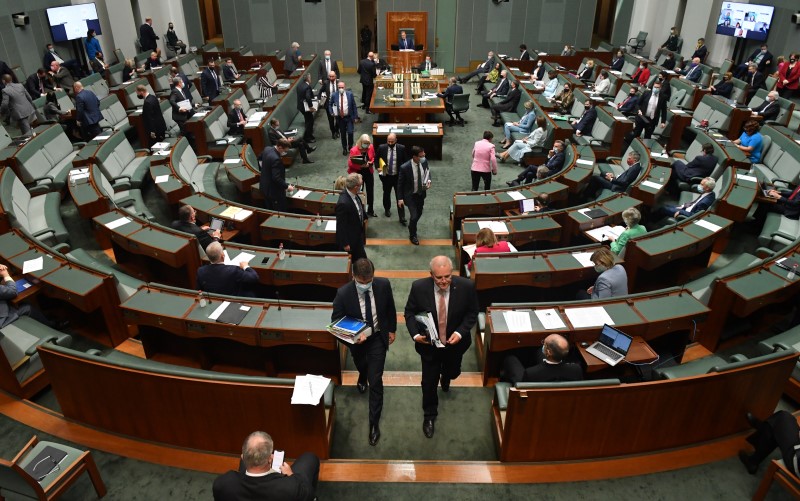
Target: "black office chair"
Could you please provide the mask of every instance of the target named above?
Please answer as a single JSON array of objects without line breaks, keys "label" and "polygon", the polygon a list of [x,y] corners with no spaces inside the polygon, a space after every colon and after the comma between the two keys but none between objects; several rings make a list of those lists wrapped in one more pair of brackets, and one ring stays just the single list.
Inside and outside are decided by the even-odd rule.
[{"label": "black office chair", "polygon": [[457,123],[463,127],[467,122],[461,117],[461,113],[465,112],[469,110],[469,94],[465,93],[466,94],[458,94],[453,96],[453,100],[451,105],[453,113],[456,115]]},{"label": "black office chair", "polygon": [[421,44],[417,44],[414,49],[415,51],[419,51],[423,50],[423,47],[425,47]]},{"label": "black office chair", "polygon": [[391,50],[395,51],[399,51],[399,44],[391,44]]},{"label": "black office chair", "polygon": [[628,40],[627,45],[631,48],[632,52],[636,53],[640,50],[645,46],[648,33],[641,30],[638,35]]}]

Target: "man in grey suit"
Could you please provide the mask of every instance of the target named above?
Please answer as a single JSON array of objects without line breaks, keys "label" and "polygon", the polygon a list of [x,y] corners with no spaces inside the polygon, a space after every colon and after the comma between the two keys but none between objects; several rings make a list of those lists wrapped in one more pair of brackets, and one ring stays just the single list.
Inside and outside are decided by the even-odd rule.
[{"label": "man in grey suit", "polygon": [[21,83],[14,83],[12,77],[6,74],[2,79],[4,86],[2,90],[2,105],[0,108],[0,114],[12,118],[16,120],[22,136],[31,136],[31,131],[30,121],[35,117],[35,109],[30,95]]},{"label": "man in grey suit", "polygon": [[90,90],[84,88],[80,82],[75,82],[73,86],[76,106],[76,118],[78,126],[80,127],[82,136],[85,141],[89,141],[101,132],[101,128],[99,124],[104,117],[100,111],[100,102],[96,95]]},{"label": "man in grey suit", "polygon": [[56,61],[52,61],[50,67],[50,74],[56,84],[57,88],[63,88],[68,94],[70,91],[74,83],[74,78],[68,69]]}]

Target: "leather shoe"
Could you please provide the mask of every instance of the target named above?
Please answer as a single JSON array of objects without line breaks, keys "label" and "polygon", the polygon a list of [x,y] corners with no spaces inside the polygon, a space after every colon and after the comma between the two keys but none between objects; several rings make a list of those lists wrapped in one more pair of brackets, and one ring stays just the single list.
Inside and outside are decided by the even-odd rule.
[{"label": "leather shoe", "polygon": [[387,217],[391,217],[391,211],[388,209],[386,209],[385,212],[385,216]]},{"label": "leather shoe", "polygon": [[434,420],[430,419],[425,419],[423,423],[423,431],[426,437],[428,438],[432,438],[434,434],[435,429],[434,426]]},{"label": "leather shoe", "polygon": [[366,109],[365,114],[370,115],[371,115],[374,113],[369,110],[367,110]]},{"label": "leather shoe", "polygon": [[302,161],[303,164],[313,164],[314,162],[313,160],[307,159]]},{"label": "leather shoe", "polygon": [[449,392],[451,379],[441,376],[440,381],[442,390],[445,392]]},{"label": "leather shoe", "polygon": [[407,220],[403,218],[402,217],[399,221],[401,225],[406,226],[407,222]]},{"label": "leather shoe", "polygon": [[378,425],[371,425],[370,428],[369,439],[369,443],[371,446],[375,446],[378,442],[380,438],[380,430]]},{"label": "leather shoe", "polygon": [[347,156],[348,152],[345,150],[343,150],[342,153],[343,156]]},{"label": "leather shoe", "polygon": [[376,218],[378,217],[376,213],[373,211],[369,211],[367,214],[368,216],[372,218]]},{"label": "leather shoe", "polygon": [[419,241],[417,237],[418,236],[412,236],[411,235],[410,240],[413,245],[420,245]]},{"label": "leather shoe", "polygon": [[357,387],[358,391],[360,394],[364,394],[367,390],[367,383],[357,382]]},{"label": "leather shoe", "polygon": [[754,475],[757,473],[758,468],[758,464],[754,464],[752,460],[752,456],[748,454],[743,450],[738,452],[738,457],[745,467],[749,474]]},{"label": "leather shoe", "polygon": [[312,138],[305,139],[305,141],[307,144],[311,143],[315,143],[316,141],[316,139],[312,137]]},{"label": "leather shoe", "polygon": [[757,419],[754,415],[749,412],[746,413],[746,418],[748,422],[752,428],[758,428],[761,423],[761,421]]},{"label": "leather shoe", "polygon": [[317,148],[312,146],[308,146],[307,148],[307,152],[310,153],[316,151]]},{"label": "leather shoe", "polygon": [[515,180],[514,180],[506,182],[506,184],[510,187],[514,187],[519,185],[519,182]]}]

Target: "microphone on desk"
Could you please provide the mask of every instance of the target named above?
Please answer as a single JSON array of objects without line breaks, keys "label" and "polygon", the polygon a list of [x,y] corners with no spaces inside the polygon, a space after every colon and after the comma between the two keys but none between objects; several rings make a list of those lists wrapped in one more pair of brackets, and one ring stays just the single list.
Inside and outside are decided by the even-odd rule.
[{"label": "microphone on desk", "polygon": [[280,295],[278,289],[275,290],[275,291],[277,303],[278,311],[281,311],[282,309],[280,301]]}]

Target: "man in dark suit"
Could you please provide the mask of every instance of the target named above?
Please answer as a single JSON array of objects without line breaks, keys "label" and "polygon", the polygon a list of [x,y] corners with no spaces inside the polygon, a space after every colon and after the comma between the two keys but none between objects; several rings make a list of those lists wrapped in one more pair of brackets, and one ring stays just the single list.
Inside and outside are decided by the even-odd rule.
[{"label": "man in dark suit", "polygon": [[780,111],[780,106],[777,100],[779,96],[778,92],[773,90],[769,92],[765,100],[758,106],[752,109],[752,117],[755,118],[761,117],[765,123],[774,120],[777,118]]},{"label": "man in dark suit", "polygon": [[272,118],[270,121],[270,127],[268,131],[268,137],[272,145],[277,144],[279,140],[284,140],[288,142],[291,148],[296,148],[298,149],[304,164],[309,164],[314,162],[308,158],[308,153],[315,151],[317,148],[307,145],[302,138],[296,136],[290,137],[286,136],[280,129],[280,121],[276,118]]},{"label": "man in dark suit", "polygon": [[89,141],[101,132],[100,121],[104,118],[100,110],[100,102],[96,95],[90,90],[84,88],[80,82],[75,82],[73,86],[76,106],[76,117],[77,123],[81,130],[81,134],[85,141]]},{"label": "man in dark suit", "polygon": [[243,445],[240,466],[240,471],[229,471],[215,479],[212,490],[214,501],[298,500],[305,501],[314,499],[318,481],[320,463],[318,457],[312,453],[306,452],[300,455],[291,466],[285,462],[280,466],[280,471],[271,470],[273,459],[273,440],[266,432],[257,431],[248,436]]},{"label": "man in dark suit", "polygon": [[747,72],[749,64],[756,64],[758,72],[766,74],[774,59],[773,55],[768,51],[768,47],[766,43],[764,43],[750,55],[746,61],[736,67],[735,71],[733,72],[735,77],[741,79]]},{"label": "man in dark suit", "polygon": [[626,160],[628,167],[616,178],[612,172],[604,174],[593,175],[588,184],[585,192],[586,198],[596,198],[598,191],[602,189],[609,189],[615,192],[624,192],[633,181],[637,179],[642,170],[640,162],[640,154],[635,151],[631,151]]},{"label": "man in dark suit", "polygon": [[672,166],[673,171],[677,180],[688,182],[693,178],[709,176],[712,172],[718,161],[714,154],[714,148],[712,144],[707,143],[702,145],[702,153],[698,155],[688,163],[681,160],[675,160]]},{"label": "man in dark suit", "polygon": [[24,86],[33,99],[37,99],[48,92],[54,90],[55,86],[51,79],[47,78],[47,73],[44,69],[40,68],[26,79]]},{"label": "man in dark suit", "polygon": [[[447,256],[435,256],[430,263],[430,277],[414,281],[412,285],[404,311],[406,325],[411,336],[415,343],[415,348],[421,359],[422,369],[422,405],[424,414],[423,431],[426,437],[431,438],[434,433],[434,422],[438,414],[438,400],[437,387],[441,381],[442,390],[448,392],[450,388],[450,381],[460,376],[462,357],[471,344],[471,332],[477,320],[478,310],[478,298],[472,281],[462,277],[453,276],[453,264]],[[428,334],[414,316],[430,313],[443,348],[435,347],[430,343]]]},{"label": "man in dark suit", "polygon": [[64,60],[57,52],[52,44],[47,44],[43,57],[43,68],[46,69],[50,68],[51,62],[55,61],[59,62],[61,66],[66,66],[74,75],[81,75],[81,70],[80,63],[75,59]]},{"label": "man in dark suit", "polygon": [[707,56],[708,50],[705,44],[705,38],[699,38],[697,42],[696,48],[690,59],[699,58],[701,63],[705,62]]},{"label": "man in dark suit", "polygon": [[398,41],[398,46],[399,50],[414,50],[414,43],[413,38],[407,36],[406,31],[401,31],[399,40]]},{"label": "man in dark suit", "polygon": [[240,76],[240,74],[233,61],[229,56],[225,61],[225,62],[222,66],[222,77],[225,82],[232,82],[238,80]]},{"label": "man in dark suit", "polygon": [[[547,168],[550,175],[557,173],[562,169],[565,161],[564,144],[562,140],[556,140],[550,153],[547,161],[543,167]],[[525,184],[530,183],[537,175],[540,166],[530,165],[515,179],[506,183],[510,187],[518,186],[524,181]]]},{"label": "man in dark suit", "polygon": [[706,210],[714,203],[716,195],[713,191],[715,186],[715,182],[713,178],[707,177],[700,182],[701,192],[699,196],[690,202],[678,206],[670,205],[663,206],[652,212],[652,221],[658,221],[667,217],[675,217],[682,216],[689,217],[693,215]]},{"label": "man in dark suit", "polygon": [[679,38],[678,32],[676,27],[672,27],[668,38],[661,47],[674,52],[678,50]]},{"label": "man in dark suit", "polygon": [[776,200],[775,204],[759,204],[759,208],[766,207],[767,211],[781,214],[790,219],[796,220],[800,218],[800,185],[793,190],[773,189],[768,191],[767,196]]},{"label": "man in dark suit", "polygon": [[362,333],[353,345],[349,345],[354,362],[359,374],[357,385],[359,393],[365,393],[369,385],[369,444],[375,446],[381,435],[379,425],[383,404],[383,376],[386,354],[396,335],[396,310],[391,285],[387,278],[374,277],[374,265],[370,260],[363,258],[354,262],[352,268],[354,280],[339,288],[333,301],[332,321],[336,321],[346,316],[365,320],[371,334]]},{"label": "man in dark suit", "polygon": [[55,322],[50,320],[39,310],[26,303],[14,305],[9,302],[16,298],[18,293],[15,281],[11,276],[7,266],[0,263],[0,328],[5,327],[15,321],[21,316],[28,316],[37,321],[52,328],[59,330],[63,330],[68,324],[68,322]]},{"label": "man in dark suit", "polygon": [[228,119],[227,124],[229,128],[229,135],[243,135],[244,129],[247,122],[247,117],[242,108],[242,104],[240,99],[234,99],[233,105],[228,114]]},{"label": "man in dark suit", "polygon": [[330,72],[334,72],[337,80],[340,76],[340,71],[338,67],[338,63],[332,59],[330,50],[325,50],[323,58],[318,62],[318,79],[319,83],[327,82]]},{"label": "man in dark suit", "polygon": [[346,178],[345,189],[341,192],[335,207],[337,248],[350,254],[351,261],[355,263],[358,259],[366,258],[365,245],[365,225],[368,215],[358,194],[363,183],[362,176],[357,173],[349,173]]},{"label": "man in dark suit", "polygon": [[204,95],[208,100],[209,104],[220,94],[221,82],[216,70],[216,62],[211,58],[208,62],[207,66],[201,73],[201,89]]},{"label": "man in dark suit", "polygon": [[280,139],[272,146],[265,147],[261,155],[260,180],[260,189],[264,196],[266,208],[283,212],[286,212],[287,207],[286,192],[294,190],[294,186],[286,182],[285,167],[281,159],[286,153],[290,147],[289,142],[284,139]]},{"label": "man in dark suit", "polygon": [[166,123],[163,117],[158,98],[150,94],[145,85],[137,85],[136,90],[136,95],[143,100],[142,117],[144,126],[151,145],[161,141],[165,138],[166,130]]},{"label": "man in dark suit", "polygon": [[174,83],[174,78],[178,77],[182,79],[184,84],[184,89],[186,92],[190,92],[192,87],[192,83],[180,69],[173,66],[171,66],[169,70],[170,76],[169,80],[170,82],[170,87],[173,87]]},{"label": "man in dark suit", "polygon": [[638,108],[639,97],[637,91],[637,87],[631,87],[628,96],[621,102],[619,104],[617,108],[621,113],[627,116],[635,113]]},{"label": "man in dark suit", "polygon": [[531,60],[531,56],[529,52],[528,53],[527,45],[525,44],[520,44],[519,48],[521,53],[520,54],[519,59],[522,60]]},{"label": "man in dark suit", "polygon": [[584,112],[579,119],[572,121],[572,125],[575,131],[576,136],[591,135],[592,129],[597,118],[597,112],[595,106],[595,100],[587,98],[584,102]]},{"label": "man in dark suit", "polygon": [[635,125],[628,142],[637,137],[644,131],[644,139],[650,139],[656,126],[660,122],[663,128],[666,124],[666,113],[668,97],[661,92],[661,83],[656,80],[653,84],[653,88],[645,92],[639,100],[639,109],[635,119]]},{"label": "man in dark suit", "polygon": [[746,101],[749,101],[756,93],[758,89],[765,88],[766,75],[756,70],[757,66],[754,64],[749,64],[745,80],[748,84]]},{"label": "man in dark suit", "polygon": [[413,245],[419,245],[417,233],[417,225],[423,211],[427,191],[431,185],[432,178],[425,155],[425,150],[418,146],[412,146],[411,159],[399,167],[397,188],[398,208],[401,209],[407,206],[410,214],[409,229],[409,238]]},{"label": "man in dark suit", "polygon": [[360,74],[360,82],[362,86],[362,97],[361,95],[362,109],[366,109],[365,114],[372,114],[369,108],[374,88],[374,79],[376,75],[376,68],[373,59],[373,53],[369,51],[367,58],[360,61],[357,72]]},{"label": "man in dark suit", "polygon": [[152,27],[152,18],[146,18],[144,23],[140,26],[139,35],[139,41],[142,51],[159,51],[157,41],[159,39]]},{"label": "man in dark suit", "polygon": [[521,349],[515,354],[506,356],[503,362],[503,380],[513,384],[520,382],[548,382],[579,381],[583,379],[583,372],[580,365],[565,361],[569,353],[569,344],[565,337],[558,334],[551,334],[545,338],[541,349]]},{"label": "man in dark suit", "polygon": [[[448,125],[452,126],[456,124],[456,119],[454,115],[452,103],[453,103],[453,95],[463,94],[463,88],[457,82],[456,77],[450,77],[450,85],[446,88],[444,92],[437,94],[437,97],[444,99],[445,107],[446,112],[450,118]],[[462,118],[461,122],[463,122]]]},{"label": "man in dark suit", "polygon": [[224,263],[225,259],[223,248],[219,242],[212,242],[205,250],[211,264],[200,267],[197,273],[197,286],[198,290],[209,293],[237,296],[255,297],[253,288],[260,281],[257,273],[244,261],[239,262],[238,265],[228,265]]},{"label": "man in dark suit", "polygon": [[437,67],[436,63],[432,61],[430,56],[426,56],[425,60],[417,67],[420,72],[424,71],[428,71],[428,72],[432,69]]},{"label": "man in dark suit", "polygon": [[284,72],[287,77],[293,73],[296,69],[302,65],[302,57],[300,54],[300,46],[298,42],[293,42],[290,47],[287,51],[284,60]]},{"label": "man in dark suit", "polygon": [[213,232],[209,232],[210,228],[208,225],[199,226],[196,222],[196,211],[189,205],[182,205],[178,211],[178,219],[171,222],[171,228],[180,231],[194,235],[202,249],[207,249],[210,244],[221,239],[221,234],[219,230],[213,230]]},{"label": "man in dark suit", "polygon": [[321,84],[318,93],[318,99],[320,106],[324,106],[330,130],[332,135],[332,139],[338,138],[340,133],[336,125],[336,116],[332,114],[329,104],[329,99],[335,99],[337,95],[337,90],[338,78],[337,73],[332,70],[328,73],[326,78]]},{"label": "man in dark suit", "polygon": [[612,60],[610,68],[611,70],[621,72],[625,62],[624,53],[620,50],[618,50]]},{"label": "man in dark suit", "polygon": [[172,118],[178,125],[182,133],[186,135],[185,127],[185,123],[191,116],[193,111],[192,98],[191,94],[184,85],[184,81],[179,77],[174,77],[172,81],[172,90],[169,99],[172,109]]},{"label": "man in dark suit", "polygon": [[306,143],[312,143],[316,141],[314,134],[314,113],[316,110],[313,103],[313,91],[310,84],[311,78],[310,72],[306,72],[298,84],[296,89],[297,109],[304,117],[304,131],[303,138]]},{"label": "man in dark suit", "polygon": [[521,91],[519,88],[519,80],[514,80],[510,85],[511,88],[504,99],[498,103],[490,102],[490,107],[493,120],[493,126],[502,127],[503,125],[501,113],[506,112],[516,112],[521,96]]},{"label": "man in dark suit", "polygon": [[[391,133],[387,136],[386,143],[379,146],[378,151],[378,157],[383,168],[379,172],[380,179],[383,187],[383,204],[386,217],[391,217],[391,193],[394,189],[396,201],[400,199],[397,186],[399,169],[407,160],[406,148],[401,144],[397,144],[397,138],[395,133]],[[398,211],[400,223],[406,225],[405,212],[404,208],[398,207]]]},{"label": "man in dark suit", "polygon": [[51,62],[51,64],[49,73],[57,88],[63,88],[68,94],[72,89],[75,81],[71,73],[66,67],[62,67],[57,61]]},{"label": "man in dark suit", "polygon": [[481,73],[486,73],[490,72],[494,64],[494,53],[491,51],[488,52],[487,60],[476,68],[475,70],[469,73],[463,77],[457,77],[458,83],[464,83],[468,81],[473,77],[478,75]]},{"label": "man in dark suit", "polygon": [[510,85],[507,76],[507,71],[503,69],[500,73],[500,77],[495,85],[491,90],[482,92],[482,103],[477,106],[486,108],[490,108],[489,100],[496,96],[505,96],[509,91]]},{"label": "man in dark suit", "polygon": [[354,97],[351,91],[345,89],[345,83],[340,80],[337,84],[337,94],[329,99],[328,106],[329,113],[336,117],[337,122],[337,126],[340,136],[342,147],[342,155],[347,156],[349,151],[353,146],[354,123],[359,120],[358,111]]},{"label": "man in dark suit", "polygon": [[746,439],[754,448],[753,454],[749,454],[742,449],[738,454],[739,458],[751,475],[756,475],[760,463],[764,461],[775,449],[779,449],[785,467],[795,475],[798,475],[798,465],[800,461],[800,428],[794,415],[784,409],[776,412],[762,422],[748,412],[746,418],[750,425],[757,431]]}]

